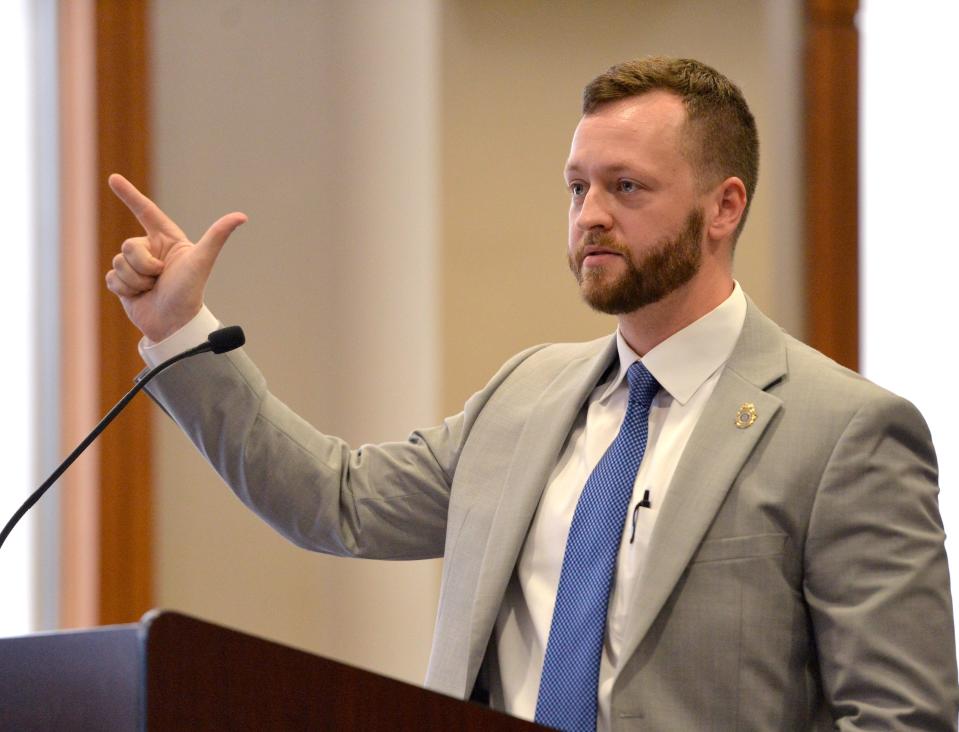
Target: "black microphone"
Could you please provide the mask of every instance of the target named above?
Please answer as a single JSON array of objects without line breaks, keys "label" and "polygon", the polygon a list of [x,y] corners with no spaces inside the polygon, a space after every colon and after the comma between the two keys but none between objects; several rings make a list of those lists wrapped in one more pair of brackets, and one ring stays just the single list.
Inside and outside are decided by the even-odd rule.
[{"label": "black microphone", "polygon": [[246,342],[241,326],[228,326],[212,332],[204,343],[174,356],[151,369],[138,379],[133,388],[127,392],[67,458],[57,468],[40,487],[35,490],[10,519],[0,533],[0,548],[18,522],[42,496],[113,420],[148,382],[158,374],[178,361],[206,352],[217,354],[225,353],[240,347]]},{"label": "black microphone", "polygon": [[235,325],[222,328],[209,334],[207,342],[209,343],[214,354],[221,354],[239,348],[245,344],[245,336],[241,327]]}]

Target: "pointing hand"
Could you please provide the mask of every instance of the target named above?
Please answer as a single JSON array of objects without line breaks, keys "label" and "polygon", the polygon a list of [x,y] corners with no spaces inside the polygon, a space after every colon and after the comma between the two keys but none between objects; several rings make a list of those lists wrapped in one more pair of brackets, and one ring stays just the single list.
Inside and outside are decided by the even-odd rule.
[{"label": "pointing hand", "polygon": [[112,262],[113,267],[106,275],[106,287],[118,296],[129,318],[148,339],[157,342],[169,336],[193,318],[202,307],[205,286],[220,251],[233,231],[248,220],[244,214],[236,212],[225,215],[215,222],[195,244],[188,240],[185,234],[159,207],[122,176],[113,173],[108,180],[111,189],[136,217],[144,229],[145,235],[127,239]]}]

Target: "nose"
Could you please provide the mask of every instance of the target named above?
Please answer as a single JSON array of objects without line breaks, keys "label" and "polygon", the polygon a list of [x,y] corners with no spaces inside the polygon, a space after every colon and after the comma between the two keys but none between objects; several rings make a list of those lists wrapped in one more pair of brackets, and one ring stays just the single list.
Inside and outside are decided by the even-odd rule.
[{"label": "nose", "polygon": [[612,218],[604,191],[597,187],[591,187],[586,193],[579,207],[575,209],[575,225],[584,232],[597,228],[608,230],[612,227]]}]

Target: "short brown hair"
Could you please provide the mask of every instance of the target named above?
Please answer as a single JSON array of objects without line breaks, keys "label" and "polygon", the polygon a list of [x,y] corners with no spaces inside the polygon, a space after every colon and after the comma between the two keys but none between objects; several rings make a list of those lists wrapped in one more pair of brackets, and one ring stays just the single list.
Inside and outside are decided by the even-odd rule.
[{"label": "short brown hair", "polygon": [[742,179],[747,195],[746,208],[735,234],[737,238],[743,227],[757,183],[759,147],[755,120],[740,89],[731,81],[711,67],[692,59],[652,56],[616,64],[595,78],[584,88],[582,111],[586,116],[605,103],[640,95],[657,89],[672,92],[681,98],[685,106],[692,144],[691,161],[697,167],[705,185],[712,185],[730,176]]}]

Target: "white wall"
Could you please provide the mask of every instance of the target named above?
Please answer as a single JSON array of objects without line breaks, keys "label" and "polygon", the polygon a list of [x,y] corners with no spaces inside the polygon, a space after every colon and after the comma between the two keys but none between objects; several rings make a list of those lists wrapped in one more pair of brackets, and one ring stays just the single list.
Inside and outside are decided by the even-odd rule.
[{"label": "white wall", "polygon": [[[956,491],[959,467],[956,450],[959,437],[955,416],[959,410],[959,395],[948,386],[955,380],[954,336],[957,308],[953,297],[959,262],[959,234],[950,219],[955,200],[955,171],[959,169],[959,149],[954,142],[959,105],[954,93],[954,34],[959,21],[959,6],[934,0],[920,0],[904,5],[873,1],[863,2],[861,17],[862,46],[861,265],[862,358],[863,374],[914,402],[928,422],[938,454],[940,473],[940,506],[947,535],[946,547],[954,569],[959,561],[959,495]],[[953,605],[959,608],[959,584],[953,579]]]},{"label": "white wall", "polygon": [[[224,211],[242,209],[252,218],[222,253],[207,300],[221,319],[244,325],[252,353],[278,394],[319,427],[356,442],[395,438],[460,406],[512,351],[537,341],[581,338],[612,330],[612,321],[589,313],[580,302],[564,261],[567,200],[561,175],[583,83],[615,61],[655,52],[698,56],[740,81],[759,118],[764,157],[758,197],[737,255],[739,277],[763,307],[794,332],[802,332],[799,236],[798,2],[747,0],[729,5],[697,0],[664,3],[431,0],[397,2],[164,0],[153,8],[155,180],[156,199],[193,235]],[[436,599],[438,567],[373,564],[313,556],[287,545],[239,505],[163,416],[157,416],[157,594],[159,602],[410,680],[422,679]]]}]

